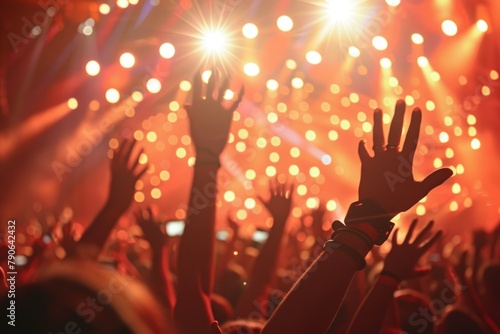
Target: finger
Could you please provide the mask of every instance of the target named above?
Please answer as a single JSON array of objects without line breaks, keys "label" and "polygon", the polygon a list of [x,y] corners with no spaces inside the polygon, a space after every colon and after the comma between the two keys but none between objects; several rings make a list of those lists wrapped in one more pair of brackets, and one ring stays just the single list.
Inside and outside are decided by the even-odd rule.
[{"label": "finger", "polygon": [[218,93],[218,96],[217,101],[219,104],[222,103],[225,93],[229,87],[230,80],[229,76],[225,76]]},{"label": "finger", "polygon": [[141,155],[144,153],[144,148],[141,148],[139,152],[133,161],[134,161],[130,169],[130,170],[134,171],[138,165],[140,160]]},{"label": "finger", "polygon": [[120,163],[125,166],[127,166],[130,159],[131,154],[134,147],[137,141],[134,139],[132,140],[131,140],[129,145],[124,151],[123,155],[122,155]]},{"label": "finger", "polygon": [[412,161],[417,146],[422,116],[421,110],[418,108],[414,108],[411,116],[411,120],[408,131],[405,138],[404,146],[402,151],[408,154],[409,161]]},{"label": "finger", "polygon": [[245,89],[243,85],[239,92],[237,100],[233,102],[233,103],[229,109],[230,113],[231,112],[235,111],[241,102],[243,98],[245,91]]},{"label": "finger", "polygon": [[366,161],[370,158],[370,156],[366,149],[364,140],[361,140],[358,145],[358,154],[362,163]]},{"label": "finger", "polygon": [[117,154],[114,154],[113,159],[116,163],[115,164],[119,161],[123,153],[123,151],[128,142],[127,138],[126,140],[125,138],[120,144],[117,150],[113,151]]},{"label": "finger", "polygon": [[418,246],[428,234],[432,228],[434,224],[434,221],[431,220],[420,232],[417,236],[413,242],[413,244],[417,245]]},{"label": "finger", "polygon": [[443,183],[454,174],[450,168],[443,168],[433,172],[429,175],[421,182],[420,187],[420,195],[422,198],[428,194],[431,190]]},{"label": "finger", "polygon": [[399,228],[396,228],[393,233],[392,240],[392,244],[393,246],[398,245],[397,241],[399,232]]},{"label": "finger", "polygon": [[152,221],[153,219],[153,215],[154,217],[151,207],[148,207],[147,210],[149,216],[149,220]]},{"label": "finger", "polygon": [[294,183],[291,183],[291,184],[288,191],[288,195],[290,199],[292,198],[295,186]]},{"label": "finger", "polygon": [[426,252],[442,235],[442,231],[440,230],[424,243],[420,248],[422,254]]},{"label": "finger", "polygon": [[373,117],[373,147],[375,148],[379,148],[383,147],[385,143],[383,131],[382,117],[383,117],[381,109],[377,108],[374,112]]},{"label": "finger", "polygon": [[140,170],[136,176],[135,175],[136,180],[140,179],[147,170],[148,170],[149,166],[150,165],[146,165],[143,167],[144,168]]},{"label": "finger", "polygon": [[396,104],[395,111],[391,124],[388,139],[388,147],[398,147],[400,142],[402,131],[404,119],[404,115],[406,106],[405,100],[398,100]]},{"label": "finger", "polygon": [[208,99],[212,99],[213,97],[213,93],[216,85],[218,74],[216,70],[214,68],[211,72],[210,78],[209,78],[207,86],[206,98]]},{"label": "finger", "polygon": [[418,268],[414,270],[414,273],[413,278],[419,278],[425,276],[429,274],[431,270],[431,268],[427,267],[421,267],[423,268]]},{"label": "finger", "polygon": [[201,100],[202,96],[202,76],[201,67],[196,73],[193,79],[193,84],[192,88],[193,94],[193,102],[197,100]]},{"label": "finger", "polygon": [[265,200],[259,195],[257,195],[258,200],[267,207],[267,204]]},{"label": "finger", "polygon": [[417,219],[413,219],[409,228],[406,236],[403,243],[404,243],[408,244],[411,239],[413,233],[416,227],[418,221]]}]

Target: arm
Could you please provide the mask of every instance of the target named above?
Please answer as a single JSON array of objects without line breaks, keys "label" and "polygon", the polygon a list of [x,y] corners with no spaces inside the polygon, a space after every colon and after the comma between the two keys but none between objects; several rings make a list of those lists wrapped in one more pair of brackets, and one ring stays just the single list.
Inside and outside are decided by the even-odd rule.
[{"label": "arm", "polygon": [[149,282],[148,286],[152,289],[155,295],[158,296],[159,300],[165,307],[167,311],[171,314],[173,310],[174,300],[174,289],[169,274],[169,259],[167,243],[167,238],[160,228],[158,223],[155,220],[151,207],[146,210],[135,214],[136,220],[138,224],[141,228],[146,239],[149,243],[153,253],[152,258],[152,265],[150,273]]},{"label": "arm", "polygon": [[213,271],[215,215],[215,203],[217,191],[217,184],[216,175],[220,166],[219,157],[226,144],[233,113],[243,96],[243,88],[240,92],[238,99],[227,109],[223,107],[223,96],[229,84],[227,77],[223,82],[215,99],[213,95],[217,80],[217,74],[212,74],[207,85],[207,97],[203,99],[201,90],[202,86],[201,73],[194,77],[193,88],[193,105],[186,108],[190,122],[191,137],[197,155],[188,206],[186,225],[179,247],[178,260],[178,300],[175,307],[174,316],[184,333],[207,333],[213,321],[209,298],[212,289]]},{"label": "arm", "polygon": [[114,151],[113,158],[111,164],[111,179],[108,200],[103,208],[82,236],[78,243],[77,248],[83,246],[92,248],[94,252],[92,256],[97,257],[120,216],[126,211],[132,201],[135,190],[135,183],[146,171],[148,166],[139,167],[139,158],[143,151],[142,149],[133,160],[131,154],[136,142],[135,140],[124,140],[118,150]]},{"label": "arm", "polygon": [[234,315],[235,318],[239,317],[247,317],[251,312],[255,311],[255,306],[253,303],[263,292],[267,284],[270,280],[275,269],[282,238],[284,233],[285,225],[291,209],[292,202],[293,184],[289,187],[276,181],[274,186],[270,183],[271,198],[265,202],[260,196],[259,199],[271,214],[273,218],[273,225],[270,231],[268,239],[263,246],[258,256],[252,269],[248,283],[237,305]]},{"label": "arm", "polygon": [[[387,214],[383,218],[391,218],[396,214],[410,208],[435,187],[442,183],[452,175],[452,171],[446,168],[434,172],[420,182],[414,180],[412,165],[414,153],[417,145],[421,119],[421,111],[417,107],[413,110],[411,122],[402,151],[398,150],[401,134],[406,104],[401,100],[397,103],[386,148],[382,125],[382,112],[378,108],[374,113],[373,135],[375,156],[371,157],[368,153],[362,140],[359,145],[358,151],[361,161],[361,178],[359,186],[359,199],[366,202],[371,200]],[[266,324],[263,333],[292,332],[322,333],[326,332],[340,305],[344,295],[357,268],[358,262],[352,254],[337,248],[328,248],[329,252],[324,251],[310,267],[297,283],[296,287],[291,290]],[[348,247],[363,258],[373,245],[365,241],[370,238],[372,242],[379,238],[379,228],[391,226],[387,223],[381,227],[381,219],[372,215],[379,212],[369,212],[374,208],[369,208],[363,215],[357,214],[355,219],[351,219],[352,215],[348,211],[347,230],[357,230],[356,233],[343,231],[334,237],[334,242]],[[359,206],[358,202],[353,208],[353,212]],[[402,160],[406,163],[401,168]]]},{"label": "arm", "polygon": [[425,253],[441,235],[441,230],[425,240],[433,225],[432,221],[419,233],[413,242],[410,241],[418,220],[414,219],[402,244],[397,243],[398,229],[393,233],[391,250],[388,254],[384,262],[384,268],[377,280],[358,310],[356,315],[350,325],[349,333],[376,333],[380,332],[385,316],[390,305],[393,300],[393,295],[402,280],[417,278],[429,273],[430,268],[415,268],[419,260]]},{"label": "arm", "polygon": [[219,276],[227,267],[234,255],[235,246],[238,239],[239,229],[239,224],[228,215],[227,220],[232,233],[231,239],[227,242],[224,253],[221,256],[218,262],[217,267],[216,276]]}]

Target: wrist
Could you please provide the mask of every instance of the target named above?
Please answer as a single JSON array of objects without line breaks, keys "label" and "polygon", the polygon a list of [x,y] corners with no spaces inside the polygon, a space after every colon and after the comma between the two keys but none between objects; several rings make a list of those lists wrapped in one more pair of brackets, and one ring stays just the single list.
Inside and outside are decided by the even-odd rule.
[{"label": "wrist", "polygon": [[389,278],[395,281],[399,284],[402,280],[400,276],[401,275],[396,274],[392,271],[384,268],[380,273],[379,275],[384,277]]},{"label": "wrist", "polygon": [[385,212],[384,209],[371,200],[365,199],[367,200],[362,200],[352,203],[349,208],[345,218],[345,225],[349,228],[353,228],[363,232],[369,237],[370,237],[374,244],[379,246],[386,241],[394,225],[390,220],[393,216]]}]

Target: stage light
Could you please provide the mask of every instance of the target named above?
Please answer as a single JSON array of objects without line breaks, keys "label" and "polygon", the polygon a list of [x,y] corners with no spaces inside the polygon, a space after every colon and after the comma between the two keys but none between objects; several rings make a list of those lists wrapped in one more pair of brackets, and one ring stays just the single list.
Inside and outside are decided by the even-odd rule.
[{"label": "stage light", "polygon": [[96,76],[100,71],[100,66],[98,62],[94,60],[90,60],[86,65],[86,71],[88,75],[92,76]]},{"label": "stage light", "polygon": [[415,33],[411,35],[411,39],[414,44],[422,44],[424,41],[424,39],[422,35],[417,33]]},{"label": "stage light", "polygon": [[271,79],[267,81],[266,86],[268,90],[275,91],[278,89],[279,85],[277,81],[273,79]]},{"label": "stage light", "polygon": [[449,137],[448,133],[447,133],[443,131],[439,135],[439,139],[441,143],[447,143],[449,141]]},{"label": "stage light", "polygon": [[288,69],[293,70],[295,70],[297,66],[296,62],[292,59],[287,59],[285,63],[285,65]]},{"label": "stage light", "polygon": [[397,7],[399,4],[400,6],[401,0],[386,0],[386,2],[389,6],[393,7]]},{"label": "stage light", "polygon": [[252,23],[248,23],[244,25],[242,29],[242,33],[246,38],[250,39],[254,39],[258,34],[258,29],[256,25]]},{"label": "stage light", "polygon": [[303,80],[300,78],[296,77],[291,80],[291,84],[293,88],[298,89],[302,88],[304,84]]},{"label": "stage light", "polygon": [[417,58],[417,63],[419,67],[424,68],[422,67],[427,67],[429,64],[429,62],[427,58],[423,56],[421,56]]},{"label": "stage light", "polygon": [[293,27],[293,22],[291,18],[285,15],[281,16],[277,19],[277,26],[281,31],[286,32],[290,31]]},{"label": "stage light", "polygon": [[184,80],[180,82],[179,87],[182,91],[188,91],[190,90],[192,86],[190,82],[186,80]]},{"label": "stage light", "polygon": [[110,103],[114,103],[118,102],[120,98],[120,94],[119,93],[116,89],[112,88],[111,88],[107,90],[105,94],[106,100]]},{"label": "stage light", "polygon": [[67,103],[68,107],[72,110],[75,110],[78,106],[78,100],[77,102],[76,98],[70,98]]},{"label": "stage light", "polygon": [[486,21],[481,19],[476,22],[476,24],[477,28],[482,32],[486,32],[488,29],[488,25]]},{"label": "stage light", "polygon": [[451,20],[445,20],[444,22],[443,20],[441,27],[444,34],[448,36],[454,36],[457,34],[458,30],[458,28],[455,22]]},{"label": "stage light", "polygon": [[308,51],[306,55],[306,60],[311,64],[315,65],[319,64],[322,60],[322,56],[316,51]]},{"label": "stage light", "polygon": [[99,10],[101,14],[105,15],[109,13],[110,11],[110,6],[107,4],[102,4],[99,6]]},{"label": "stage light", "polygon": [[130,68],[134,66],[135,62],[135,58],[131,53],[127,52],[124,52],[120,57],[119,61],[121,66],[125,68]]},{"label": "stage light", "polygon": [[168,59],[172,58],[175,54],[175,47],[170,43],[165,43],[160,46],[159,51],[160,54],[162,58]]},{"label": "stage light", "polygon": [[249,76],[253,77],[258,75],[260,71],[259,66],[256,64],[251,62],[244,64],[244,73]]},{"label": "stage light", "polygon": [[380,60],[380,66],[383,68],[390,68],[392,65],[392,61],[388,58],[385,57]]},{"label": "stage light", "polygon": [[357,47],[353,46],[350,46],[348,49],[348,51],[349,55],[350,55],[355,58],[359,57],[360,55],[360,51]]},{"label": "stage light", "polygon": [[372,44],[374,48],[381,51],[387,49],[388,45],[388,43],[386,39],[384,37],[380,36],[375,36],[372,40]]},{"label": "stage light", "polygon": [[328,14],[330,18],[333,22],[340,21],[344,21],[350,19],[351,13],[352,15],[353,6],[351,1],[339,0],[327,0],[328,4],[327,9],[328,7]]},{"label": "stage light", "polygon": [[224,35],[221,31],[215,30],[213,31],[209,31],[204,34],[203,39],[203,45],[206,51],[210,52],[211,53],[219,53],[224,50],[225,47],[227,43],[226,39]]},{"label": "stage light", "polygon": [[123,8],[127,8],[129,4],[128,0],[117,0],[116,3],[118,7]]}]

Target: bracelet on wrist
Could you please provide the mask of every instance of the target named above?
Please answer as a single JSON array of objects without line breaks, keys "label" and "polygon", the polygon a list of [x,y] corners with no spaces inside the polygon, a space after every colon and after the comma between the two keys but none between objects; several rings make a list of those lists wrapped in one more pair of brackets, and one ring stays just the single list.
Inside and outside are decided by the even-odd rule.
[{"label": "bracelet on wrist", "polygon": [[341,250],[342,251],[348,255],[353,259],[354,259],[357,264],[357,271],[362,270],[366,266],[366,262],[363,256],[359,254],[356,250],[339,242],[337,242],[333,240],[329,240],[324,244],[323,248],[329,253],[330,253],[335,249]]},{"label": "bracelet on wrist", "polygon": [[366,234],[359,230],[354,228],[348,228],[339,221],[338,220],[333,222],[332,224],[332,228],[334,228],[334,232],[332,235],[332,240],[337,235],[341,233],[348,233],[353,234],[357,236],[363,240],[370,249],[373,247],[373,241]]}]

